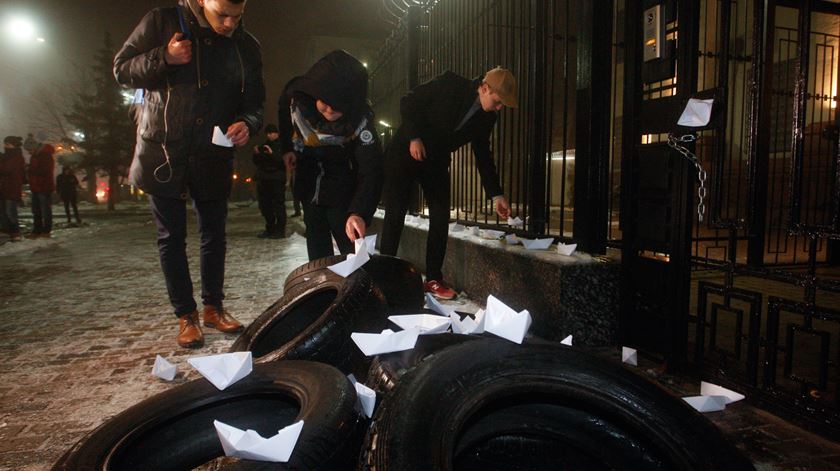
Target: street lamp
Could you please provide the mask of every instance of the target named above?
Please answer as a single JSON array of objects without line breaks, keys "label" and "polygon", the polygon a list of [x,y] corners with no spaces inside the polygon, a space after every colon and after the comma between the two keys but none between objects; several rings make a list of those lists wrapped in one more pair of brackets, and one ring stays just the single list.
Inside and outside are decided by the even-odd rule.
[{"label": "street lamp", "polygon": [[29,20],[22,17],[11,17],[6,24],[6,30],[8,35],[15,41],[27,41],[32,39],[35,34],[35,25]]}]

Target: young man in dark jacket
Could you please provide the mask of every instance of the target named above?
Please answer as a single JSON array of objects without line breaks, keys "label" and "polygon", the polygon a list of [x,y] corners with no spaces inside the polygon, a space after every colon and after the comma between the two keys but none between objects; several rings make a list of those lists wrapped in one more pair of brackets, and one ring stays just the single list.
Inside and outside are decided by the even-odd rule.
[{"label": "young man in dark jacket", "polygon": [[144,89],[142,105],[138,111],[137,141],[130,171],[131,182],[149,194],[151,210],[157,225],[160,258],[170,300],[179,321],[178,344],[184,347],[201,347],[203,340],[185,249],[187,195],[192,197],[201,239],[201,276],[204,325],[225,332],[242,331],[242,325],[227,314],[222,305],[226,246],[225,225],[232,182],[234,149],[213,139],[215,127],[236,146],[243,146],[262,126],[264,94],[260,46],[256,39],[247,32],[241,22],[247,0],[179,0],[176,7],[154,9],[144,17],[114,59],[115,78],[124,87]]},{"label": "young man in dark jacket", "polygon": [[286,174],[279,137],[279,131],[277,125],[270,124],[265,127],[266,141],[263,145],[255,146],[252,159],[256,167],[254,178],[256,186],[256,192],[260,211],[265,220],[265,230],[257,236],[261,238],[281,239],[285,237],[286,216],[285,203]]},{"label": "young man in dark jacket", "polygon": [[7,136],[4,140],[4,154],[0,156],[0,209],[2,213],[4,224],[12,242],[21,242],[21,236],[18,215],[18,208],[21,201],[22,187],[26,180],[25,161],[21,150],[22,140],[19,136]]},{"label": "young man in dark jacket", "polygon": [[354,251],[354,239],[363,238],[378,203],[382,182],[382,153],[372,111],[367,103],[367,71],[359,61],[342,49],[328,54],[315,63],[305,75],[294,78],[287,84],[279,106],[279,120],[284,158],[295,171],[294,194],[302,201],[309,260],[333,255],[332,238],[343,255]]},{"label": "young man in dark jacket", "polygon": [[430,219],[426,250],[426,290],[442,300],[455,298],[455,291],[444,283],[442,269],[447,244],[450,201],[450,178],[449,173],[450,153],[470,142],[486,196],[493,199],[497,214],[505,220],[510,214],[510,207],[503,194],[490,149],[490,137],[497,118],[496,113],[504,107],[516,107],[516,82],[510,71],[496,67],[474,81],[448,71],[426,83],[419,85],[401,99],[401,124],[388,150],[385,167],[385,181],[384,200],[386,208],[381,247],[382,254],[396,255],[409,199],[411,184],[415,181],[420,181],[429,210]]}]

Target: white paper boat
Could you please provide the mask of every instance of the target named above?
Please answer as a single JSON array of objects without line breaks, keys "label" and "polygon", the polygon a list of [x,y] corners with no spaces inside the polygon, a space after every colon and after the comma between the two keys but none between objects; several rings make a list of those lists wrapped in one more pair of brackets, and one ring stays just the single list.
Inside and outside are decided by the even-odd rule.
[{"label": "white paper boat", "polygon": [[453,333],[466,335],[475,334],[482,334],[485,330],[485,312],[483,309],[479,309],[474,316],[474,319],[466,315],[462,321],[458,313],[450,313],[451,325]]},{"label": "white paper boat", "polygon": [[327,268],[342,277],[347,277],[366,263],[370,259],[365,239],[357,239],[355,242],[355,254],[348,254],[346,260],[330,266]]},{"label": "white paper boat", "polygon": [[529,312],[525,310],[518,312],[515,311],[493,296],[491,294],[488,298],[485,313],[485,331],[501,337],[516,343],[521,344],[527,331],[531,324],[532,320]]},{"label": "white paper boat", "polygon": [[739,401],[745,398],[745,396],[741,394],[718,385],[717,385],[703,381],[701,383],[701,395],[722,396],[726,398],[726,404],[728,404]]},{"label": "white paper boat", "polygon": [[574,252],[576,250],[577,244],[571,244],[557,243],[557,250],[558,254],[567,256],[571,256]]},{"label": "white paper boat", "polygon": [[161,356],[157,354],[155,362],[153,367],[152,374],[158,377],[167,381],[172,381],[175,377],[177,373],[177,366],[169,362]]},{"label": "white paper boat", "polygon": [[394,332],[388,329],[379,334],[361,333],[351,333],[351,339],[367,357],[368,356],[412,349],[415,345],[420,332],[419,329],[414,328],[398,332]]},{"label": "white paper boat", "polygon": [[304,422],[299,421],[278,431],[278,434],[268,438],[264,438],[255,431],[250,429],[244,431],[219,421],[215,420],[214,425],[226,456],[253,460],[273,462],[287,462],[290,458],[302,430]]},{"label": "white paper boat", "polygon": [[442,333],[447,331],[451,323],[451,319],[440,315],[420,314],[410,314],[408,315],[393,315],[388,317],[389,320],[405,330],[413,328],[419,329],[421,335],[426,335]]},{"label": "white paper boat", "polygon": [[220,390],[223,390],[232,384],[247,376],[252,370],[252,357],[251,352],[234,352],[229,353],[199,357],[189,358],[188,363]]},{"label": "white paper boat", "polygon": [[555,239],[552,238],[532,239],[526,239],[522,238],[519,239],[525,248],[529,250],[544,250],[550,247]]},{"label": "white paper boat", "polygon": [[622,362],[635,366],[637,366],[637,353],[636,349],[631,348],[627,347],[622,347]]},{"label": "white paper boat", "polygon": [[699,396],[682,397],[682,399],[698,411],[701,412],[712,412],[724,410],[726,405],[726,398],[723,396],[712,396],[703,395]]}]

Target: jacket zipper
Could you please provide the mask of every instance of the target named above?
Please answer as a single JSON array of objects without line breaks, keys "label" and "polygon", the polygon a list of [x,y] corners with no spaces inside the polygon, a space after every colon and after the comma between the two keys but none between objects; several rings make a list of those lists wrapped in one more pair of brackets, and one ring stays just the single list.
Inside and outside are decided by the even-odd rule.
[{"label": "jacket zipper", "polygon": [[315,192],[312,201],[313,204],[318,204],[320,188],[321,180],[325,173],[323,163],[319,161],[318,163],[320,170],[320,172],[316,179]]},{"label": "jacket zipper", "polygon": [[235,48],[238,58],[240,66],[241,78],[241,93],[244,93],[245,84],[244,65],[240,50],[238,44],[234,40],[234,44]]}]

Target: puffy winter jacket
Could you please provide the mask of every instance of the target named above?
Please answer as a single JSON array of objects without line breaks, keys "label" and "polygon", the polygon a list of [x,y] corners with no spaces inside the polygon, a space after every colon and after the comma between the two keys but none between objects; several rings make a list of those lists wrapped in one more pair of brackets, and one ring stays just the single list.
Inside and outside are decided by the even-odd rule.
[{"label": "puffy winter jacket", "polygon": [[31,156],[29,167],[29,183],[31,192],[46,193],[50,193],[55,190],[54,171],[55,165],[54,150],[51,146],[47,145]]},{"label": "puffy winter jacket", "polygon": [[0,155],[0,199],[21,201],[22,187],[26,180],[25,169],[25,162],[20,148],[11,148],[6,150],[5,154]]}]

